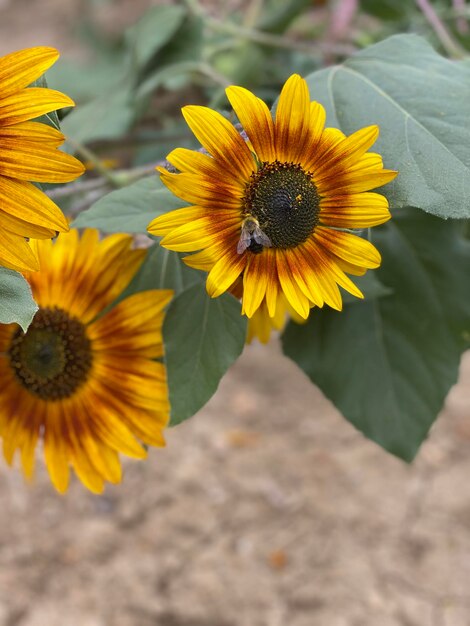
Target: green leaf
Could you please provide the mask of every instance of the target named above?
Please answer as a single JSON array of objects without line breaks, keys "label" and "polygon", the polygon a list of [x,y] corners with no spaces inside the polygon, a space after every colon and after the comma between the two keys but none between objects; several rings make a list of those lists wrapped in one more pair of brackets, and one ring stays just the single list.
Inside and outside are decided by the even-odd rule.
[{"label": "green leaf", "polygon": [[406,18],[414,7],[416,9],[408,0],[382,0],[378,2],[375,0],[361,0],[361,6],[362,10],[382,20],[400,20]]},{"label": "green leaf", "polygon": [[191,73],[200,71],[200,63],[203,45],[203,28],[204,24],[201,18],[193,16],[187,16],[174,36],[153,58],[146,68],[145,74],[142,78],[136,93],[136,97],[143,98],[163,85],[168,88],[174,88],[175,84],[179,85],[187,80]]},{"label": "green leaf", "polygon": [[232,295],[224,295],[218,298],[212,299],[207,295],[204,284],[195,284],[181,293],[171,302],[164,321],[163,332],[171,411],[171,424],[175,425],[194,415],[209,399],[217,389],[220,380],[230,366],[242,352],[246,336],[246,319],[240,315],[240,304]]},{"label": "green leaf", "polygon": [[386,226],[374,229],[373,240],[383,255],[383,264],[378,271],[379,279],[394,291],[391,295],[369,301],[346,305],[342,313],[324,309],[314,309],[306,325],[300,326],[290,323],[283,337],[284,350],[328,396],[348,420],[367,436],[392,453],[408,461],[412,460],[442,407],[446,395],[457,379],[461,351],[470,343],[470,293],[468,286],[470,271],[470,243],[461,237],[458,226],[415,210],[406,210]]},{"label": "green leaf", "polygon": [[257,29],[276,34],[281,34],[288,28],[292,21],[311,6],[311,0],[283,0],[280,2],[270,2],[272,6],[268,6],[262,15],[260,20],[257,25]]},{"label": "green leaf", "polygon": [[186,61],[197,61],[201,59],[203,49],[204,41],[203,33],[204,29],[204,19],[191,15],[187,15],[172,39],[159,51],[155,58],[155,63],[160,67],[176,64]]},{"label": "green leaf", "polygon": [[414,206],[442,217],[470,218],[470,69],[468,65],[451,61],[437,54],[425,40],[413,35],[396,35],[364,50],[339,65],[310,75],[307,79],[313,97],[323,103],[327,110],[329,124],[340,128],[348,134],[370,124],[379,124],[381,136],[373,148],[384,157],[385,166],[399,171],[398,178],[383,189],[394,207]]},{"label": "green leaf", "polygon": [[38,308],[33,299],[30,287],[28,283],[21,274],[6,268],[0,266],[0,323],[6,324],[11,323],[18,323],[25,332],[30,324]]},{"label": "green leaf", "polygon": [[[56,129],[56,130],[60,130],[60,125],[58,116],[57,111],[53,111],[46,114],[44,114],[35,119],[35,121],[48,125]],[[48,84],[44,74],[33,82],[29,87],[48,88]]]},{"label": "green leaf", "polygon": [[147,256],[144,262],[136,275],[127,288],[121,295],[120,300],[136,292],[153,289],[172,289],[176,295],[185,290],[192,285],[204,281],[206,275],[203,272],[195,270],[187,266],[176,252],[169,251],[158,244],[154,244],[148,251]]},{"label": "green leaf", "polygon": [[79,215],[72,225],[77,228],[90,227],[97,228],[107,233],[127,232],[132,233],[146,233],[149,222],[158,215],[185,206],[184,202],[176,197],[164,186],[157,174],[141,179],[135,183],[121,189],[113,191],[103,197],[93,204],[90,208]]},{"label": "green leaf", "polygon": [[127,31],[128,40],[130,41],[133,48],[133,56],[137,67],[142,68],[166,43],[170,41],[182,23],[186,14],[185,9],[181,6],[165,5],[163,6],[155,6],[146,11],[137,23]]},{"label": "green leaf", "polygon": [[115,91],[76,108],[62,121],[62,129],[65,135],[78,142],[85,143],[92,141],[118,138],[127,132],[134,122],[135,112],[127,86],[116,86]]},{"label": "green leaf", "polygon": [[88,101],[96,99],[97,95],[111,91],[124,80],[129,69],[128,60],[122,50],[114,50],[107,55],[102,55],[87,61],[73,61],[65,59],[48,70],[48,82],[51,87],[67,94],[74,99],[80,108]]},{"label": "green leaf", "polygon": [[[357,285],[364,295],[364,299],[369,300],[389,295],[394,292],[387,286],[381,283],[377,275],[377,272],[369,272],[362,276],[353,276],[349,278]],[[342,291],[343,302],[348,303],[357,303],[357,298],[348,292]]]},{"label": "green leaf", "polygon": [[138,98],[143,98],[154,92],[159,87],[166,83],[166,82],[198,70],[199,62],[189,61],[182,61],[182,62],[164,66],[157,70],[149,74],[149,77],[141,83],[136,93]]}]

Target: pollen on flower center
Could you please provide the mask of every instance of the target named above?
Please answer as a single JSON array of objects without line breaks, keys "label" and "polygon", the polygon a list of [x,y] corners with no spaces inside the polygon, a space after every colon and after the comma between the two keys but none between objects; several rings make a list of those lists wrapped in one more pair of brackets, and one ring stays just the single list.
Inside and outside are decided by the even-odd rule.
[{"label": "pollen on flower center", "polygon": [[13,337],[8,352],[10,363],[19,382],[31,393],[45,400],[58,400],[71,396],[77,388],[85,382],[92,363],[91,344],[83,324],[59,308],[40,308],[26,333],[19,329]]},{"label": "pollen on flower center", "polygon": [[[312,180],[312,176],[298,164],[275,161],[270,163],[263,162],[258,171],[252,174],[251,179],[247,185],[244,200],[244,214],[253,216],[258,222],[261,229],[267,236],[275,248],[291,248],[303,243],[312,233],[318,221],[320,209],[320,197]],[[249,248],[253,253],[260,250],[251,248],[260,245],[253,243]]]}]

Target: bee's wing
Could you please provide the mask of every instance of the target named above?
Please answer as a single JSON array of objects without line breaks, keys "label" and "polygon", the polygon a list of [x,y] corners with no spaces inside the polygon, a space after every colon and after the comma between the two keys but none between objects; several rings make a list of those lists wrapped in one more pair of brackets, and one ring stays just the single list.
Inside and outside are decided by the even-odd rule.
[{"label": "bee's wing", "polygon": [[251,235],[247,228],[243,226],[240,238],[237,245],[237,254],[241,254],[250,246],[251,242]]},{"label": "bee's wing", "polygon": [[261,245],[265,247],[271,247],[272,245],[271,241],[267,235],[259,228],[261,227],[256,226],[253,233],[253,237],[256,242]]}]

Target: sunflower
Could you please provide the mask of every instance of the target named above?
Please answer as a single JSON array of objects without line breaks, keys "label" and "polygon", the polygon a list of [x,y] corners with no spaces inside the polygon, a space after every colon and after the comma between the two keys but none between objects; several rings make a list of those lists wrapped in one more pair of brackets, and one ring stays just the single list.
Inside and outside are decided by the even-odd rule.
[{"label": "sunflower", "polygon": [[46,464],[53,484],[59,492],[67,491],[70,463],[86,487],[97,493],[102,491],[104,481],[119,482],[122,476],[118,453],[144,459],[146,452],[137,440],[156,446],[164,446],[163,430],[169,418],[166,377],[163,363],[154,360],[163,354],[161,330],[164,308],[172,296],[170,290],[155,290],[137,293],[110,307],[138,270],[145,256],[145,250],[130,250],[132,238],[126,235],[112,235],[99,242],[97,230],[88,229],[80,239],[76,229],[59,236],[55,243],[49,240],[35,242],[42,271],[26,274],[39,308],[26,334],[16,324],[0,325],[0,432],[6,461],[11,465],[16,450],[20,450],[23,471],[26,477],[33,476],[37,439],[43,439]]},{"label": "sunflower", "polygon": [[0,58],[0,265],[19,271],[39,270],[38,260],[33,247],[26,239],[44,239],[53,237],[56,233],[69,231],[68,224],[60,209],[36,186],[29,181],[56,183],[68,182],[81,175],[84,169],[81,163],[73,157],[57,150],[64,140],[62,133],[46,124],[30,120],[60,108],[74,105],[73,101],[65,95],[51,89],[27,86],[42,75],[57,59],[59,55],[55,48],[38,47],[11,53]]},{"label": "sunflower", "polygon": [[270,318],[276,318],[280,293],[301,318],[306,319],[312,306],[328,305],[340,311],[343,306],[339,286],[358,297],[364,296],[346,274],[362,275],[370,268],[378,267],[382,258],[372,243],[349,231],[381,224],[390,218],[387,199],[369,190],[393,180],[397,172],[384,169],[380,155],[366,152],[378,137],[378,126],[369,126],[347,137],[337,129],[325,128],[325,110],[318,102],[311,102],[306,81],[296,74],[288,79],[281,92],[274,119],[265,103],[243,87],[231,86],[225,92],[244,130],[242,134],[220,114],[206,107],[190,106],[183,107],[183,115],[206,153],[177,148],[166,157],[178,174],[158,167],[162,180],[173,193],[193,205],[163,215],[150,222],[149,233],[164,236],[160,244],[171,250],[197,253],[184,259],[189,266],[208,271],[207,291],[214,298],[229,290],[241,276],[243,281],[242,312],[250,318],[264,305]]}]

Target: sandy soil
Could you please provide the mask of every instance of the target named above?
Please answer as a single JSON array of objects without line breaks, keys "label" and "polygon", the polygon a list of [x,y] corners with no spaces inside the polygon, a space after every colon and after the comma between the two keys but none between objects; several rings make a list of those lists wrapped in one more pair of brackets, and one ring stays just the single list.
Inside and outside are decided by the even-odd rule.
[{"label": "sandy soil", "polygon": [[[226,376],[216,396],[193,420],[169,432],[166,450],[153,450],[147,463],[126,462],[124,485],[107,489],[103,497],[94,497],[75,482],[66,497],[57,496],[41,466],[34,486],[25,485],[19,470],[9,471],[0,461],[0,626],[470,626],[470,454],[470,354],[463,361],[460,383],[452,390],[443,413],[412,467],[386,454],[355,431],[274,344],[268,347],[251,346]],[[27,45],[46,43],[73,50],[68,33],[80,4],[66,0],[0,0],[0,54]]]},{"label": "sandy soil", "polygon": [[323,396],[274,346],[250,346],[225,378],[217,395],[193,420],[169,432],[167,449],[153,450],[147,463],[127,462],[124,485],[109,488],[103,497],[92,496],[75,482],[66,498],[55,495],[42,468],[34,486],[25,486],[19,472],[0,469],[0,626],[468,626],[470,622],[470,503],[468,486],[470,429],[469,418],[470,354],[463,363],[461,381],[450,394],[446,409],[412,467],[385,454],[346,423]]}]

